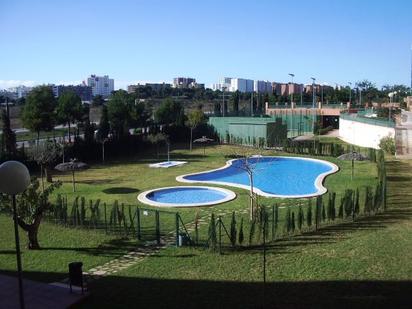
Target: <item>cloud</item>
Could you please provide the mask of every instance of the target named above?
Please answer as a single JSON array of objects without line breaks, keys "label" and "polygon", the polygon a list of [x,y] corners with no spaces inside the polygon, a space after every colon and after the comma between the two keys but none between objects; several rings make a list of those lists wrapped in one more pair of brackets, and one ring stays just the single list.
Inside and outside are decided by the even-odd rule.
[{"label": "cloud", "polygon": [[38,85],[39,83],[35,81],[27,80],[0,80],[0,89],[5,89],[22,85],[29,87],[32,87]]},{"label": "cloud", "polygon": [[[23,85],[29,87],[33,87],[39,85],[45,84],[66,85],[77,85],[81,84],[84,80],[63,80],[52,82],[51,81],[47,82],[43,82],[28,80],[0,80],[0,89],[6,89]],[[160,81],[138,80],[115,80],[115,89],[123,89],[127,90],[127,86],[130,85],[142,84],[151,83],[172,83],[169,81]]]},{"label": "cloud", "polygon": [[77,85],[82,84],[83,80],[76,80],[72,81],[58,81],[55,83],[53,84],[60,85]]}]

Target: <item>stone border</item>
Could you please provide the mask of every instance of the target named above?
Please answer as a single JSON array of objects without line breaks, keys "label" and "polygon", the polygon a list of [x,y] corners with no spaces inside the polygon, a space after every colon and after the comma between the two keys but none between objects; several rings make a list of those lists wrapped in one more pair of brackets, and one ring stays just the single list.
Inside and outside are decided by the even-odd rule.
[{"label": "stone border", "polygon": [[[227,189],[215,187],[203,186],[173,186],[171,187],[163,187],[145,191],[139,194],[137,198],[141,203],[147,204],[151,206],[162,207],[168,207],[183,208],[194,207],[211,206],[227,202],[232,200],[236,198],[236,194],[232,191]],[[163,203],[154,201],[147,198],[147,195],[153,192],[168,189],[172,189],[175,188],[201,188],[209,190],[218,191],[223,193],[227,196],[222,199],[210,202],[200,203],[181,204],[171,203]]]},{"label": "stone border", "polygon": [[[315,187],[317,188],[317,192],[312,194],[292,195],[283,195],[273,194],[262,191],[258,188],[254,187],[254,192],[261,196],[267,197],[290,198],[306,198],[321,195],[327,192],[327,189],[323,185],[324,180],[328,175],[336,173],[340,169],[336,164],[323,160],[316,159],[312,158],[294,157],[282,156],[253,156],[251,157],[272,158],[284,158],[291,159],[312,161],[321,163],[330,166],[332,170],[321,174],[316,178],[315,183]],[[227,186],[231,186],[248,190],[250,190],[250,186],[235,183],[215,181],[205,181],[189,180],[185,178],[185,177],[208,173],[220,170],[225,169],[232,165],[234,161],[238,160],[240,159],[231,159],[226,162],[225,166],[215,169],[201,172],[182,175],[176,177],[176,181],[187,183],[206,183],[222,185]]]}]

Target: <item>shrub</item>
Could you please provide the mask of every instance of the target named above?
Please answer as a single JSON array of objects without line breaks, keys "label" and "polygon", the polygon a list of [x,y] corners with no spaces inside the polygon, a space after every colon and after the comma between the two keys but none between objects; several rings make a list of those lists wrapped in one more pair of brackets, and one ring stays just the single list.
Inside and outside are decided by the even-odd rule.
[{"label": "shrub", "polygon": [[238,241],[241,246],[244,240],[243,224],[243,218],[241,218],[240,229],[239,227]]},{"label": "shrub", "polygon": [[380,148],[387,153],[394,155],[396,150],[396,148],[394,138],[388,136],[381,139],[379,145]]},{"label": "shrub", "polygon": [[308,201],[307,212],[306,220],[307,222],[307,226],[310,228],[312,225],[312,201],[310,200]]},{"label": "shrub", "polygon": [[272,212],[273,210],[272,219],[272,240],[274,240],[275,239],[278,226],[278,217],[279,215],[278,206],[276,203],[273,207]]},{"label": "shrub", "polygon": [[299,205],[298,216],[298,227],[300,231],[302,228],[303,223],[304,219],[304,217],[303,210],[301,205]]},{"label": "shrub", "polygon": [[230,228],[230,237],[231,245],[234,246],[236,245],[236,241],[237,233],[236,223],[235,212],[232,213],[232,218]]},{"label": "shrub", "polygon": [[208,231],[209,241],[209,248],[214,251],[215,249],[216,251],[217,242],[216,223],[215,216],[212,212]]}]

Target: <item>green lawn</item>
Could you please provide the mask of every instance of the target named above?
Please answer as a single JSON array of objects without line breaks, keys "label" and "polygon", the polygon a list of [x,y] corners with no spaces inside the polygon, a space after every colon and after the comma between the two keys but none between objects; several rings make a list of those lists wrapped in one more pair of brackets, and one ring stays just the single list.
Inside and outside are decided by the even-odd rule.
[{"label": "green lawn", "polygon": [[[142,207],[151,208],[137,201],[137,195],[143,191],[160,187],[183,185],[175,180],[176,176],[191,173],[222,167],[232,154],[242,152],[242,148],[230,146],[215,146],[207,148],[206,156],[203,156],[203,148],[198,148],[191,152],[184,150],[177,150],[172,153],[172,159],[189,161],[189,163],[183,166],[166,169],[149,168],[147,164],[159,161],[153,159],[156,155],[148,155],[144,157],[137,157],[126,163],[121,161],[94,165],[88,170],[76,173],[77,185],[77,193],[72,193],[71,174],[57,174],[53,177],[62,181],[64,185],[56,192],[67,196],[69,201],[73,200],[75,196],[84,196],[88,199],[94,200],[99,199],[111,206],[115,200],[126,205],[138,205]],[[368,185],[375,186],[376,164],[368,161],[357,162],[355,166],[355,178],[351,181],[351,173],[350,162],[340,161],[332,157],[322,157],[321,159],[327,160],[336,164],[341,168],[339,172],[326,178],[325,185],[330,191],[337,192],[339,199],[342,192],[346,189],[361,187]],[[237,197],[234,201],[212,207],[202,208],[199,212],[201,216],[209,216],[211,212],[225,212],[248,208],[248,191],[232,187],[227,187],[236,193]],[[296,203],[296,200],[287,200],[259,197],[259,202],[264,205],[271,205],[276,202],[281,203]],[[186,222],[192,222],[198,210],[188,209],[179,209]],[[259,151],[255,152],[270,155],[285,155],[285,154],[272,151]],[[173,220],[170,226],[174,228]],[[365,192],[361,191],[362,197]]]},{"label": "green lawn", "polygon": [[[390,161],[388,165],[389,212],[368,218],[361,218],[354,222],[346,222],[324,228],[320,231],[283,239],[268,245],[267,262],[267,287],[263,296],[262,275],[262,248],[258,246],[233,250],[226,248],[222,256],[202,248],[168,248],[128,269],[95,282],[91,286],[92,295],[83,307],[123,307],[127,306],[152,307],[231,307],[235,308],[258,307],[268,303],[304,307],[313,302],[326,307],[344,305],[376,306],[397,305],[396,301],[405,301],[407,292],[411,293],[412,264],[408,261],[412,259],[412,209],[409,201],[412,196],[409,189],[412,178],[412,162],[400,162]],[[94,200],[98,198],[110,204],[116,200],[127,205],[139,205],[136,198],[140,192],[157,187],[179,185],[174,179],[178,175],[206,170],[222,166],[231,154],[240,150],[230,146],[216,146],[207,148],[205,157],[201,148],[190,152],[178,149],[172,153],[172,158],[187,160],[190,164],[168,169],[150,169],[147,164],[154,162],[153,156],[141,157],[125,162],[110,162],[105,165],[93,165],[89,170],[77,173],[78,192],[71,192],[71,175],[55,175],[55,179],[61,179],[64,184],[57,192],[67,196],[70,201],[77,195]],[[26,277],[44,281],[53,281],[66,276],[68,262],[81,259],[85,264],[85,270],[101,264],[125,252],[136,244],[135,240],[126,241],[99,231],[66,228],[43,222],[39,239],[43,249],[39,251],[23,251],[23,265]],[[374,185],[376,181],[376,164],[367,161],[355,163],[355,179],[351,180],[350,162],[343,162],[330,157],[323,157],[341,167],[339,172],[326,178],[325,186],[339,195],[346,189]],[[0,272],[13,272],[15,265],[11,217],[0,215],[0,227],[7,232],[0,237]],[[238,194],[237,199],[231,202],[200,210],[201,216],[209,216],[212,211],[216,213],[248,208],[248,191],[229,187]],[[196,213],[194,209],[185,209],[180,211],[186,222],[192,221]],[[260,198],[261,203],[268,206],[274,203],[292,203],[287,200]],[[164,229],[173,229],[174,220],[172,216],[165,221]],[[261,154],[283,155],[270,151],[266,151]],[[229,222],[230,216],[225,216],[225,223]],[[200,232],[206,233],[207,225]],[[283,208],[279,217],[283,218]]]},{"label": "green lawn", "polygon": [[272,306],[277,305],[288,307],[344,307],[348,306],[378,308],[376,307],[411,308],[412,276],[412,216],[410,182],[412,178],[412,162],[390,162],[388,166],[389,196],[389,209],[386,213],[352,223],[348,223],[326,228],[317,233],[311,233],[296,237],[269,245],[267,257],[267,284],[265,299],[263,294],[262,277],[262,250],[258,248],[233,252],[227,251],[222,255],[210,252],[204,249],[186,248],[161,250],[160,254],[115,275],[96,282],[92,285],[92,296],[84,305],[103,307],[132,305],[147,307],[159,307],[166,306],[170,308],[185,307],[228,307],[232,308],[259,307],[264,300]]},{"label": "green lawn", "polygon": [[[83,261],[85,270],[100,265],[121,255],[130,250],[137,244],[136,240],[127,240],[97,232],[90,230],[70,229],[45,222],[40,225],[39,239],[42,249],[35,251],[26,249],[26,245],[27,239],[24,231],[20,229],[20,236],[21,242],[23,270],[25,271],[24,277],[46,282],[50,282],[63,279],[67,277],[68,267],[68,263],[75,261]],[[16,263],[13,222],[11,217],[4,214],[0,214],[0,225],[1,229],[0,244],[0,272],[13,272],[16,268]]]}]

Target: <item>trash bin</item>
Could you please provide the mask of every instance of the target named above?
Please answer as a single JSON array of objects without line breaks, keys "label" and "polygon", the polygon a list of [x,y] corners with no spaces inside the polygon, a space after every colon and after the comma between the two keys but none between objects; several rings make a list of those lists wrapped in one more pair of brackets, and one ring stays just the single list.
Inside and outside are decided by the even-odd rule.
[{"label": "trash bin", "polygon": [[180,233],[179,236],[179,247],[188,245],[190,243],[190,239],[188,235],[185,233]]},{"label": "trash bin", "polygon": [[83,274],[82,269],[83,263],[81,262],[71,262],[73,263],[69,263],[69,274],[70,290],[72,293],[72,286],[78,286],[82,288],[82,294],[83,292]]}]

